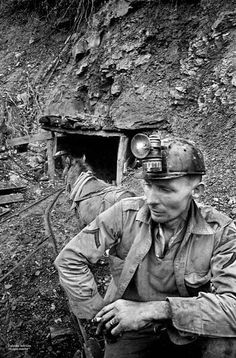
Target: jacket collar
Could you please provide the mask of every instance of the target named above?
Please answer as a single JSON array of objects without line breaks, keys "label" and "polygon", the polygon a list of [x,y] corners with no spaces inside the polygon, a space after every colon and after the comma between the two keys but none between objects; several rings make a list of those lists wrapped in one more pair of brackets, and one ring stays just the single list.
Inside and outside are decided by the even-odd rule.
[{"label": "jacket collar", "polygon": [[[198,235],[210,235],[214,234],[214,230],[211,227],[206,221],[202,215],[200,209],[194,200],[193,199],[189,210],[189,214],[188,225],[190,233],[192,233]],[[150,211],[148,206],[145,201],[143,205],[139,210],[137,214],[136,219],[136,220],[147,224],[151,224],[151,218]]]},{"label": "jacket collar", "polygon": [[149,208],[147,204],[146,205],[146,201],[145,200],[142,206],[137,213],[136,220],[139,221],[140,221],[147,224],[151,223],[151,217]]},{"label": "jacket collar", "polygon": [[211,235],[215,233],[215,232],[205,219],[202,214],[200,208],[194,200],[193,199],[191,204],[190,211],[190,229],[191,233],[198,235]]}]

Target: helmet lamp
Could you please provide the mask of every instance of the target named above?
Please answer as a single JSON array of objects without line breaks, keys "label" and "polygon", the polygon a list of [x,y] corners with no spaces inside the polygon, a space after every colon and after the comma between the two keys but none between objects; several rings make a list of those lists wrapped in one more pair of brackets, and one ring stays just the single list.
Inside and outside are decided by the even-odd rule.
[{"label": "helmet lamp", "polygon": [[142,159],[142,164],[145,171],[150,172],[158,172],[162,171],[162,163],[161,146],[161,142],[159,137],[158,134],[154,134],[149,137],[147,135],[141,134],[136,134],[133,138],[131,142],[131,150],[132,152],[138,159]]},{"label": "helmet lamp", "polygon": [[139,159],[142,159],[146,157],[149,153],[151,148],[151,144],[150,140],[148,136],[144,134],[137,134],[132,138],[131,143],[131,150],[135,157]]}]

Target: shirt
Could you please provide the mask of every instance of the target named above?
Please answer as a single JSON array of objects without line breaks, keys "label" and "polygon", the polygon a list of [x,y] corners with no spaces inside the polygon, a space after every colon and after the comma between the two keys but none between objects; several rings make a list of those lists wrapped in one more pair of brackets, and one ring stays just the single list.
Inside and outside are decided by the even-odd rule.
[{"label": "shirt", "polygon": [[131,300],[140,301],[164,300],[169,296],[180,296],[176,284],[174,269],[174,259],[184,234],[184,225],[182,225],[170,239],[167,245],[165,245],[165,239],[161,225],[160,224],[155,226],[152,231],[152,247],[139,265],[133,278],[126,290],[123,296],[123,298]]}]

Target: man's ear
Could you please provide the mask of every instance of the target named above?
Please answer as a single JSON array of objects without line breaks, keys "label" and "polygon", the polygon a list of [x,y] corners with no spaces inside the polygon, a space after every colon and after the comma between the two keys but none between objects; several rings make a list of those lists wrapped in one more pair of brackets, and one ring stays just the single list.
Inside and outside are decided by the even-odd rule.
[{"label": "man's ear", "polygon": [[204,193],[205,187],[204,183],[202,182],[198,183],[192,190],[192,195],[193,199],[198,200],[200,200]]}]

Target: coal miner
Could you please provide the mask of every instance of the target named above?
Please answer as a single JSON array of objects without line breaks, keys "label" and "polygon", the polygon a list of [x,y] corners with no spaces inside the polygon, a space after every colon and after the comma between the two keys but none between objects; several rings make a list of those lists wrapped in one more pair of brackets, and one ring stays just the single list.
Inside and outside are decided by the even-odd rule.
[{"label": "coal miner", "polygon": [[[193,357],[215,358],[236,357],[236,229],[232,219],[211,207],[200,204],[203,188],[202,177],[205,173],[204,156],[194,143],[180,138],[169,137],[161,140],[156,133],[152,135],[136,134],[131,143],[131,151],[142,163],[140,178],[143,182],[144,196],[124,199],[102,213],[67,244],[55,261],[61,283],[68,296],[71,308],[78,318],[93,319],[105,333],[105,358],[144,357]],[[89,268],[90,263],[96,263],[108,248],[112,280],[103,299],[99,293],[92,273]]]}]

